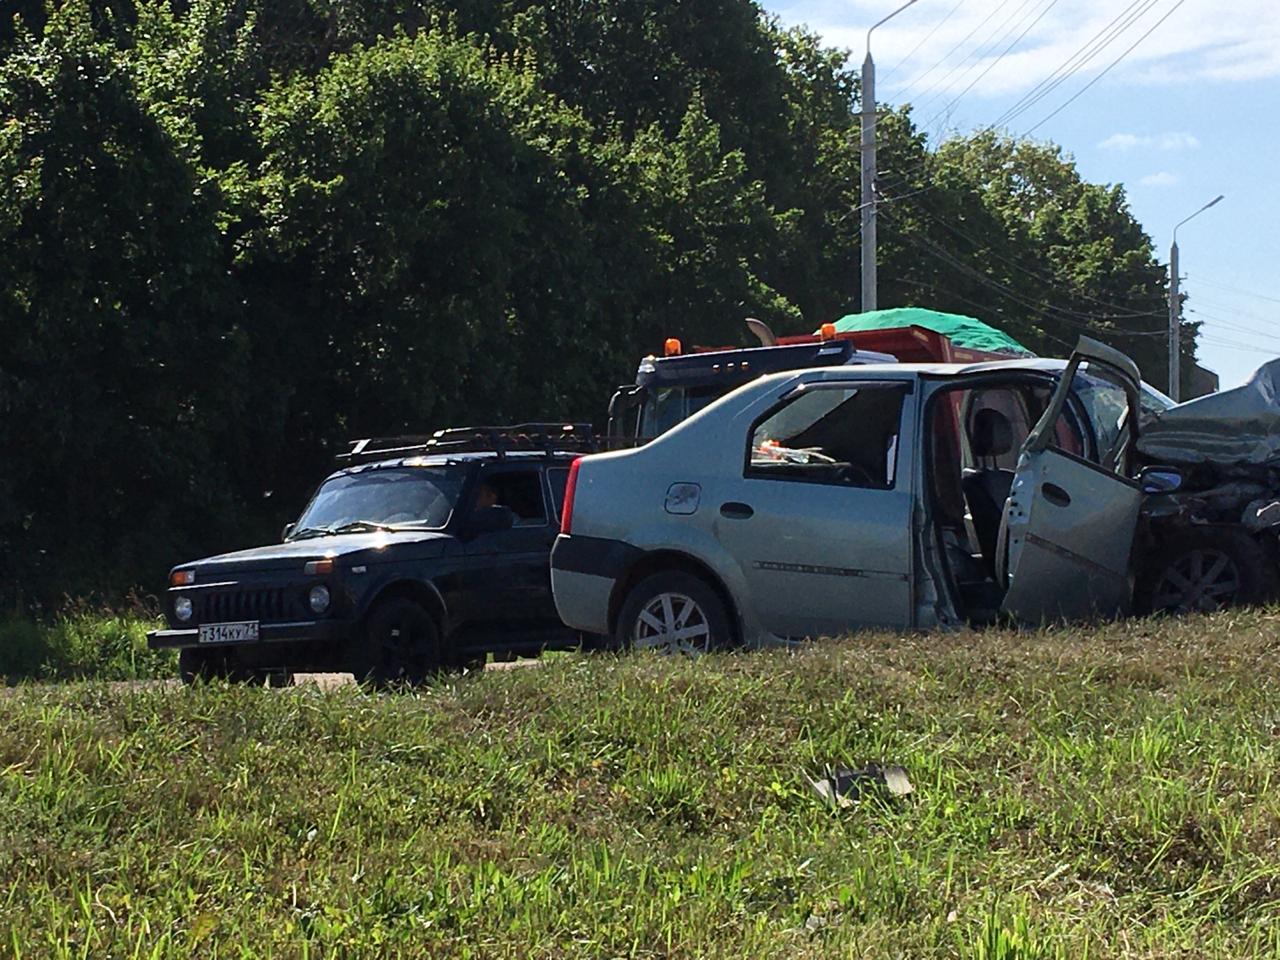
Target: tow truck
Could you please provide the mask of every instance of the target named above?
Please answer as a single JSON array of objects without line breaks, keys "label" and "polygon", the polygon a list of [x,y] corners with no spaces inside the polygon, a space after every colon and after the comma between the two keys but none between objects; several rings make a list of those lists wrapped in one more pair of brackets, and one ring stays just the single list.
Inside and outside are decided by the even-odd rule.
[{"label": "tow truck", "polygon": [[1013,359],[1016,355],[959,347],[941,333],[919,326],[910,326],[838,333],[835,324],[825,322],[815,334],[777,337],[764,322],[747,317],[746,326],[761,343],[755,347],[696,347],[686,353],[680,338],[666,338],[662,357],[647,355],[640,361],[634,383],[619,386],[609,402],[607,436],[612,447],[637,446],[656,438],[728,392],[763,375],[791,370],[877,363],[975,363]]}]

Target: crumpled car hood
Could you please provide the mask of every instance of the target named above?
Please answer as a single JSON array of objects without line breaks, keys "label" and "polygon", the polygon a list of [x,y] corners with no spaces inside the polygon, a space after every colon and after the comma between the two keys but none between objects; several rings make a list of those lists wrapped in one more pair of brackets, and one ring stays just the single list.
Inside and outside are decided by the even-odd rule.
[{"label": "crumpled car hood", "polygon": [[1149,461],[1176,465],[1206,463],[1222,465],[1266,463],[1280,459],[1280,358],[1260,367],[1246,383],[1238,387],[1185,402],[1156,415],[1144,423],[1137,444],[1138,451]]}]

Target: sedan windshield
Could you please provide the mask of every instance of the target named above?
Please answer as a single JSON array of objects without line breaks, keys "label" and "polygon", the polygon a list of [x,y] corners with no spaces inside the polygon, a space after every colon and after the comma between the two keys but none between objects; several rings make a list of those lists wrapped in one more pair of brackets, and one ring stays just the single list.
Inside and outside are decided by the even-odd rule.
[{"label": "sedan windshield", "polygon": [[298,522],[292,538],[384,529],[419,528],[439,529],[447,523],[459,496],[465,471],[457,467],[406,467],[402,468],[381,468],[331,478],[322,485]]}]

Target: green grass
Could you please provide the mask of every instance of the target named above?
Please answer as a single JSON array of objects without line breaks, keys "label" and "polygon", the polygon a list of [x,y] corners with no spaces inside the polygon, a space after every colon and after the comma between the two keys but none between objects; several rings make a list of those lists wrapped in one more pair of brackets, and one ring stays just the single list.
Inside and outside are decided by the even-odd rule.
[{"label": "green grass", "polygon": [[159,621],[137,614],[98,614],[72,611],[44,624],[20,617],[0,619],[0,685],[26,679],[53,680],[88,678],[107,680],[128,680],[175,676],[177,656],[171,651],[151,651],[146,646],[146,632],[160,625]]},{"label": "green grass", "polygon": [[[1275,613],[1257,612],[1170,623],[1130,622],[1087,631],[859,637],[806,650],[679,660],[609,656],[557,658],[544,667],[461,678],[409,695],[225,687],[123,691],[94,682],[18,689],[0,700],[0,951],[27,957],[503,956],[516,957],[964,957],[985,958],[1276,956],[1280,951],[1280,683]],[[811,795],[804,778],[827,764],[901,762],[917,790],[903,802],[872,796],[835,812]]]}]

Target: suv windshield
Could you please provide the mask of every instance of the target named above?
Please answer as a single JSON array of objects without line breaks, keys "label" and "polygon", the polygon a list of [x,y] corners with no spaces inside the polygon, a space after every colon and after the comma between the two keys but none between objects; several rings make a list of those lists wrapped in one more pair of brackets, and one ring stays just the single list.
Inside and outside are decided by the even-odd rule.
[{"label": "suv windshield", "polygon": [[465,468],[449,466],[436,468],[416,467],[374,469],[332,478],[322,485],[300,518],[292,538],[344,532],[357,532],[386,528],[442,528],[447,523],[459,496],[465,473]]}]

